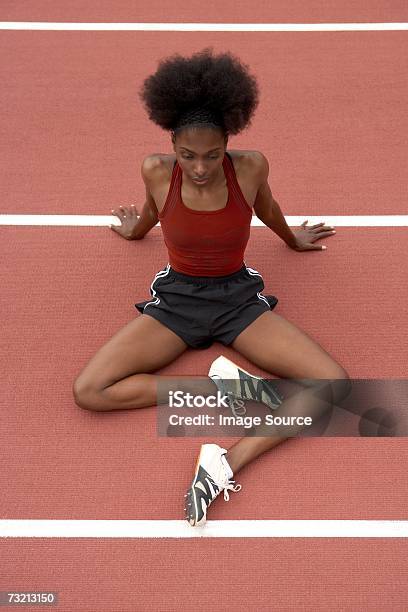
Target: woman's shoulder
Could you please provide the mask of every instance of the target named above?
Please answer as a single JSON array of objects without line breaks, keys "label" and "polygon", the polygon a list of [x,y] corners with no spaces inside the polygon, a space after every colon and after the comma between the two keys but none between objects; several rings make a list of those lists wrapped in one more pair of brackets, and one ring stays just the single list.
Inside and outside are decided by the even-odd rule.
[{"label": "woman's shoulder", "polygon": [[231,156],[234,163],[234,167],[238,169],[242,168],[244,170],[254,171],[261,167],[265,163],[266,159],[264,155],[260,151],[256,150],[226,150]]},{"label": "woman's shoulder", "polygon": [[141,167],[142,173],[150,178],[157,173],[161,173],[166,170],[169,166],[169,158],[174,156],[158,153],[154,153],[147,156],[143,159]]},{"label": "woman's shoulder", "polygon": [[265,156],[261,151],[248,151],[233,149],[226,152],[230,154],[234,166],[235,174],[244,181],[253,179],[257,183],[260,176],[268,173],[269,167],[268,161]]}]

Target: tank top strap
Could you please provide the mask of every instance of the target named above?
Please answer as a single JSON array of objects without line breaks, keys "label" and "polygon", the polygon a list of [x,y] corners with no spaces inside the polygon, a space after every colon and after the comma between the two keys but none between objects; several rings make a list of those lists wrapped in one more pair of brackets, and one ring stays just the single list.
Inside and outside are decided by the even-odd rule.
[{"label": "tank top strap", "polygon": [[227,181],[228,187],[232,194],[234,199],[247,211],[249,211],[252,216],[253,212],[252,209],[247,202],[243,194],[237,179],[236,174],[231,155],[226,151],[223,163],[223,165]]},{"label": "tank top strap", "polygon": [[169,189],[165,203],[162,210],[158,215],[158,219],[162,219],[166,213],[167,214],[170,209],[173,208],[177,201],[179,190],[179,183],[181,179],[181,169],[179,165],[175,159],[173,166],[172,174]]}]

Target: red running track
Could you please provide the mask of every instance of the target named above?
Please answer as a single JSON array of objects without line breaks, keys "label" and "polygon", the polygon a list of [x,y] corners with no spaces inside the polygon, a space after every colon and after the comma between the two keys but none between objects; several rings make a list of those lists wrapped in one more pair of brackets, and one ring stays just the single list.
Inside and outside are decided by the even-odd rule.
[{"label": "red running track", "polygon": [[[401,101],[406,97],[406,37],[403,32],[230,34],[29,32],[0,32],[2,88],[0,102],[3,110],[2,141],[7,160],[0,190],[3,213],[106,214],[120,203],[145,199],[139,172],[141,157],[155,151],[170,152],[168,138],[147,121],[135,94],[143,78],[155,68],[157,59],[172,50],[187,53],[213,43],[215,50],[230,49],[246,59],[260,79],[262,95],[258,113],[249,131],[231,141],[231,148],[256,148],[266,153],[271,165],[270,186],[286,215],[405,214],[406,151],[402,136],[407,122]],[[156,439],[156,409],[94,413],[83,411],[72,402],[72,380],[97,349],[136,314],[133,303],[146,297],[153,275],[168,261],[159,227],[141,242],[127,244],[107,228],[2,227],[3,406],[1,469],[1,518],[92,519],[181,519],[183,494],[190,480],[200,439]],[[406,541],[381,539],[236,539],[194,540],[1,540],[0,589],[50,589],[60,592],[60,611],[204,610],[387,610],[406,612]],[[327,252],[293,253],[267,229],[254,227],[245,260],[264,275],[266,292],[279,296],[277,311],[312,336],[356,378],[406,378],[406,287],[405,228],[343,228],[328,243]],[[211,508],[211,519],[407,519],[407,447],[405,439],[312,438],[288,441],[257,459],[238,474],[244,490],[227,504],[218,499]],[[224,3],[222,10],[206,6],[205,21],[230,21],[231,14],[239,14],[239,21],[405,21],[403,3],[373,2],[369,14],[352,3],[312,3],[306,12],[298,2],[288,11],[281,4],[254,12],[251,5]],[[31,7],[4,2],[0,10],[2,20],[112,21],[112,3],[99,3],[97,11],[74,2],[63,7],[45,1]],[[159,374],[206,374],[211,361],[222,352],[259,376],[265,374],[232,351],[216,344],[206,351],[189,351]],[[129,4],[115,5],[115,21],[162,21],[158,2],[136,10]],[[199,20],[203,4],[190,3],[188,7],[166,6],[166,21]],[[234,439],[218,440],[228,446]]]}]

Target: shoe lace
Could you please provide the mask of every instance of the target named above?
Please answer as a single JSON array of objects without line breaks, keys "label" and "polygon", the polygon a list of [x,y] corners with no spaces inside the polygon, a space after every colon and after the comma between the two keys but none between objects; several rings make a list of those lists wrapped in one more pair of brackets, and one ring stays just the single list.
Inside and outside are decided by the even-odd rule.
[{"label": "shoe lace", "polygon": [[229,490],[236,492],[240,491],[242,489],[242,485],[240,484],[234,485],[235,481],[233,480],[229,480],[225,486],[224,491],[224,499],[225,501],[229,501]]},{"label": "shoe lace", "polygon": [[245,404],[244,406],[240,406],[237,402],[237,401],[241,402],[242,400],[236,397],[231,391],[227,391],[229,405],[234,417],[243,416],[245,415],[247,411]]},{"label": "shoe lace", "polygon": [[226,386],[222,378],[216,374],[211,376],[220,391],[223,395],[227,395],[228,399],[229,406],[231,410],[234,417],[243,416],[245,415],[247,411],[245,406],[240,406],[237,402],[242,402],[242,398],[238,398],[232,391],[227,390]]}]

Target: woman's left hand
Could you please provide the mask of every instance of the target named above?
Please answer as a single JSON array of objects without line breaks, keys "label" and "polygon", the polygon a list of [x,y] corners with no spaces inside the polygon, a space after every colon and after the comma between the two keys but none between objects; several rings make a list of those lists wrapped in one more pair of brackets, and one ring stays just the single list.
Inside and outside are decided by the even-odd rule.
[{"label": "woman's left hand", "polygon": [[336,233],[333,227],[327,226],[323,223],[321,223],[308,227],[307,227],[308,219],[301,224],[301,229],[293,231],[296,239],[296,245],[292,248],[297,251],[318,250],[326,249],[326,246],[312,244],[318,240],[330,236]]}]

